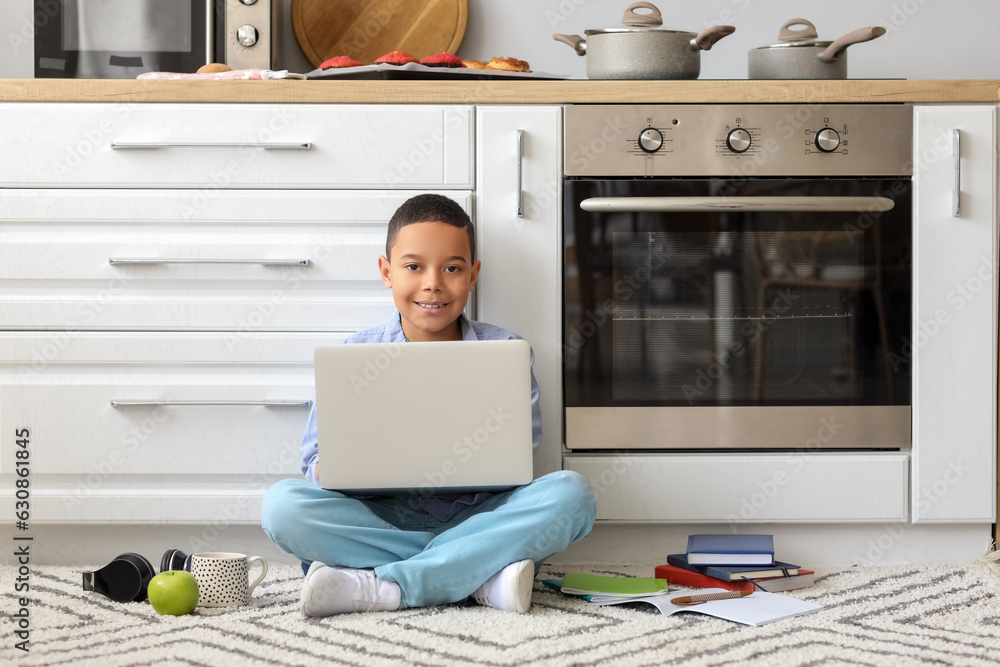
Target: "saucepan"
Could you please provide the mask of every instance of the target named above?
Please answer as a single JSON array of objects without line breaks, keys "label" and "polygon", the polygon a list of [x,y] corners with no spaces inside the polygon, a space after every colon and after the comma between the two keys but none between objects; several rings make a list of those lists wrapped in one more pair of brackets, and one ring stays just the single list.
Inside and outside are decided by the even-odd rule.
[{"label": "saucepan", "polygon": [[876,26],[859,29],[849,33],[834,41],[818,41],[816,27],[806,19],[796,18],[788,21],[781,27],[778,43],[749,50],[748,73],[749,79],[847,79],[847,46],[871,40],[885,33],[885,28]]},{"label": "saucepan", "polygon": [[[712,26],[698,33],[657,28],[663,23],[660,11],[649,2],[636,2],[628,6],[622,20],[624,28],[586,29],[586,38],[576,35],[554,34],[553,38],[574,48],[579,56],[587,56],[586,67],[588,79],[697,79],[700,73],[700,52],[709,50],[720,39],[734,32],[736,27],[723,25]],[[636,9],[646,9],[649,13],[637,13]]]}]

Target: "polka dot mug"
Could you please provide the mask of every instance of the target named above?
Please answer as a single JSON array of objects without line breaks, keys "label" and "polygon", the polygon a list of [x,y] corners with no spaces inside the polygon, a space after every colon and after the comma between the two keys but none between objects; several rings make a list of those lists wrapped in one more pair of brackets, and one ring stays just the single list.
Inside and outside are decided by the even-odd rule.
[{"label": "polka dot mug", "polygon": [[[256,556],[249,557],[245,554],[222,552],[192,553],[187,567],[195,578],[199,587],[199,596],[198,607],[221,607],[249,605],[253,589],[264,579],[268,569],[267,563],[262,557]],[[254,562],[259,562],[262,569],[256,580],[249,582],[249,569]]]}]

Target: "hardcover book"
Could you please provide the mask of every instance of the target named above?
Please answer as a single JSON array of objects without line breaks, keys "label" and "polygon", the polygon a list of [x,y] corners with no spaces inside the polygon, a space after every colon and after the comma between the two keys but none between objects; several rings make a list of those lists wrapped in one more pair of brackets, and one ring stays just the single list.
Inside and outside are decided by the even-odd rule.
[{"label": "hardcover book", "polygon": [[692,570],[686,569],[669,564],[662,564],[655,567],[655,578],[667,580],[671,585],[701,588],[720,588],[728,590],[748,591],[758,587],[770,592],[781,592],[810,587],[815,584],[814,571],[800,568],[797,575],[773,577],[753,580],[725,580],[714,577]]},{"label": "hardcover book", "polygon": [[734,534],[695,534],[689,536],[686,551],[688,562],[693,565],[771,565],[774,561],[773,535],[757,534],[744,535]]},{"label": "hardcover book", "polygon": [[772,566],[704,566],[689,564],[686,554],[673,554],[667,556],[667,562],[672,565],[729,581],[744,579],[753,579],[790,576],[799,574],[799,566],[790,563],[775,561]]}]

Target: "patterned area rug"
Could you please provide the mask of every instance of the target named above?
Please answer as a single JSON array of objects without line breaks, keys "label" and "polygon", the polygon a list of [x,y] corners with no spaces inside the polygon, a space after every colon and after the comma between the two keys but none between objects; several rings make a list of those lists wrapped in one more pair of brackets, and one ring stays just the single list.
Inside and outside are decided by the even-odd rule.
[{"label": "patterned area rug", "polygon": [[[16,650],[12,624],[6,622],[0,664],[97,666],[148,665],[238,665],[242,667],[308,665],[550,665],[783,665],[996,665],[1000,660],[1000,572],[991,563],[977,561],[961,566],[909,566],[817,571],[817,586],[787,594],[819,602],[827,607],[819,612],[754,628],[691,612],[664,617],[651,606],[597,607],[542,587],[541,578],[560,578],[567,567],[543,568],[536,583],[531,614],[516,615],[465,603],[440,607],[317,619],[302,618],[298,609],[301,573],[293,566],[273,564],[266,580],[257,589],[252,607],[199,611],[184,617],[158,616],[147,603],[118,604],[81,589],[81,568],[39,566],[30,572],[30,652]],[[652,577],[652,564],[613,568],[592,565],[572,567],[568,571]],[[5,620],[17,611],[14,568],[5,566],[0,577]]]}]

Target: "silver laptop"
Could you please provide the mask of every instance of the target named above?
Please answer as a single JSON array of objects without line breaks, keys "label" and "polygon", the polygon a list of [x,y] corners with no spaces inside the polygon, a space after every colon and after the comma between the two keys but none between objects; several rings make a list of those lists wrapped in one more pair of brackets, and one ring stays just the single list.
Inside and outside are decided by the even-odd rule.
[{"label": "silver laptop", "polygon": [[392,494],[406,492],[429,494],[508,489],[532,481],[532,455],[530,349],[525,340],[341,344],[317,347],[315,355],[319,480],[322,487],[357,494]]}]

